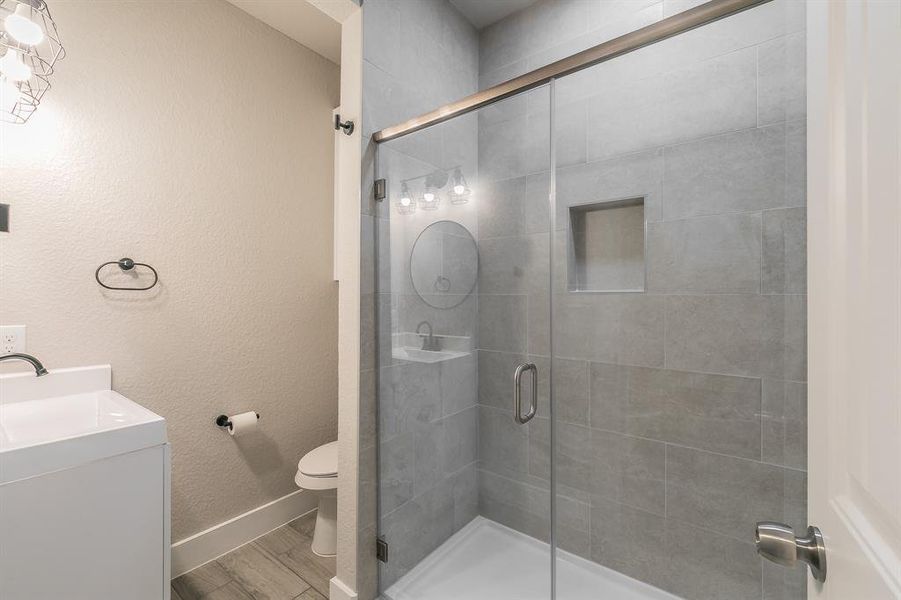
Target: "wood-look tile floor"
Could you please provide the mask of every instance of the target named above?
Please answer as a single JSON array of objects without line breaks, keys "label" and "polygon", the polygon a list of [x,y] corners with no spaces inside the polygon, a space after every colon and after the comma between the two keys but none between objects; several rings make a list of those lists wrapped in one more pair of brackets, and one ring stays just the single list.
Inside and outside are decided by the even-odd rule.
[{"label": "wood-look tile floor", "polygon": [[314,512],[249,543],[172,581],[172,600],[326,600],[328,596],[328,581],[335,573],[335,559],[318,557],[310,548],[315,518]]}]

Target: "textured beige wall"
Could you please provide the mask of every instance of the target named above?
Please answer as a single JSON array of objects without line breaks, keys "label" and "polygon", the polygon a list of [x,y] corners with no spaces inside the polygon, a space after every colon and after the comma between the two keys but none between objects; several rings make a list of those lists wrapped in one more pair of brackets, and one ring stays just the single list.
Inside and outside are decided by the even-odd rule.
[{"label": "textured beige wall", "polygon": [[[12,206],[12,233],[0,235],[0,322],[28,325],[28,349],[52,368],[111,362],[115,389],[167,418],[173,450],[173,540],[178,540],[292,491],[295,464],[304,452],[337,436],[337,285],[332,280],[332,185],[333,137],[329,117],[338,100],[339,68],[221,0],[181,2],[102,2],[65,0],[50,3],[69,54],[59,66],[45,103],[26,126],[0,128],[0,198]],[[123,255],[151,263],[160,271],[160,286],[149,293],[105,292],[93,281],[95,267]],[[241,440],[231,438],[211,425],[215,414],[252,409],[262,413],[259,435]]]}]

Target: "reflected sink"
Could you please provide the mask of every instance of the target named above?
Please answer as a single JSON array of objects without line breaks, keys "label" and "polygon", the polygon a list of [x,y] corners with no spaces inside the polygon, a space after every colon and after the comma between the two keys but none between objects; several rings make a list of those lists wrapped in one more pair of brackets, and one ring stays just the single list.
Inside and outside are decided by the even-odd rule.
[{"label": "reflected sink", "polygon": [[408,347],[396,347],[392,349],[392,355],[395,359],[426,363],[434,363],[466,356],[470,353],[464,352],[450,350],[434,351],[429,351]]},{"label": "reflected sink", "polygon": [[392,335],[392,355],[394,359],[423,363],[435,363],[467,356],[471,354],[471,342],[469,337],[463,336],[435,335],[440,349],[436,351],[422,350],[422,338],[417,334],[409,332],[404,332]]},{"label": "reflected sink", "polygon": [[111,369],[109,365],[51,370],[48,375],[38,378],[31,372],[0,375],[0,484],[166,443],[166,430],[163,418],[111,390]]}]

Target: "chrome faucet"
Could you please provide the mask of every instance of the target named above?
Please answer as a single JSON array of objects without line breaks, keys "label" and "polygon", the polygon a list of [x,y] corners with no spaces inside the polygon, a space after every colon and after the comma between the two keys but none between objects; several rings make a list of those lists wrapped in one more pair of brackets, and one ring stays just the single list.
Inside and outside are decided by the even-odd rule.
[{"label": "chrome faucet", "polygon": [[37,378],[48,374],[48,372],[38,359],[28,354],[13,353],[0,356],[0,361],[13,360],[22,360],[31,364],[35,371]]},{"label": "chrome faucet", "polygon": [[[423,338],[422,348],[421,349],[425,351],[440,351],[440,346],[438,340],[433,334],[433,329],[431,324],[427,321],[422,321],[417,325],[416,334]],[[428,326],[428,333],[425,335],[421,334],[420,331],[423,325]]]}]

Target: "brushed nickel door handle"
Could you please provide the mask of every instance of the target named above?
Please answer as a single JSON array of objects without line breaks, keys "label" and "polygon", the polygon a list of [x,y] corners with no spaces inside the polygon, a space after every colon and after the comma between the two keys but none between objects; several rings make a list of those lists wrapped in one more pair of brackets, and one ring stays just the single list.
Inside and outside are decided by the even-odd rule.
[{"label": "brushed nickel door handle", "polygon": [[817,527],[809,526],[805,537],[796,537],[792,528],[785,524],[773,522],[758,522],[755,535],[756,548],[759,555],[771,561],[784,566],[792,567],[800,561],[806,563],[810,569],[812,575],[817,581],[825,582],[827,570],[826,559],[826,550],[823,536]]},{"label": "brushed nickel door handle", "polygon": [[[514,391],[513,395],[514,399],[514,417],[517,423],[524,424],[531,420],[537,414],[538,386],[538,370],[536,365],[532,363],[519,363],[514,370]],[[527,371],[531,372],[531,390],[530,407],[528,413],[524,415],[522,413],[522,374]]]}]

